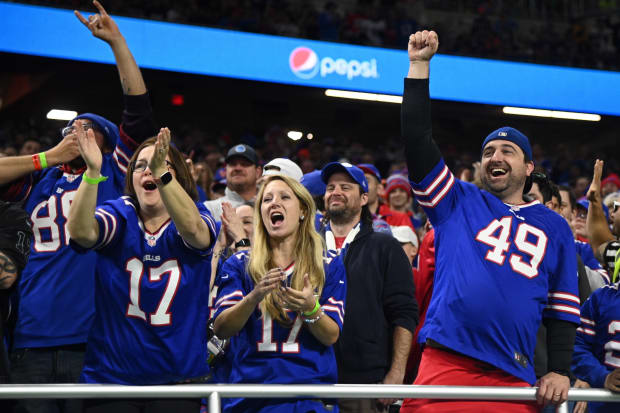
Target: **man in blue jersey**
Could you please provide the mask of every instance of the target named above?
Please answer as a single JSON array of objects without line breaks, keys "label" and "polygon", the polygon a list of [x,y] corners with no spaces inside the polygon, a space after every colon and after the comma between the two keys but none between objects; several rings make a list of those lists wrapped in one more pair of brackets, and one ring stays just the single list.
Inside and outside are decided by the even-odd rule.
[{"label": "man in blue jersey", "polygon": [[[80,255],[69,247],[69,235],[66,225],[71,203],[82,178],[85,166],[79,154],[75,128],[94,129],[96,142],[103,152],[102,173],[109,178],[99,185],[98,202],[116,198],[122,195],[128,162],[137,143],[153,135],[152,114],[147,91],[139,69],[118,27],[99,3],[94,1],[99,13],[86,19],[76,10],[76,15],[94,36],[108,43],[115,56],[125,100],[121,129],[102,117],[92,114],[78,115],[63,131],[63,139],[55,148],[30,156],[20,156],[0,159],[0,184],[5,186],[0,192],[5,199],[22,201],[31,221],[34,235],[29,263],[22,273],[17,290],[18,315],[11,358],[11,380],[16,383],[43,383],[76,382],[82,369],[85,345],[94,310],[94,273],[95,253]],[[81,411],[81,406],[73,399],[63,403],[52,400],[21,400],[18,406],[19,411]]]},{"label": "man in blue jersey", "polygon": [[[410,64],[402,105],[402,128],[410,180],[419,204],[423,206],[435,230],[436,266],[434,291],[419,338],[426,345],[415,384],[498,386],[530,386],[536,382],[533,365],[533,355],[538,327],[543,321],[548,331],[548,373],[539,379],[538,402],[558,404],[566,400],[569,387],[569,374],[575,330],[579,322],[579,304],[574,247],[571,231],[564,219],[536,201],[528,202],[522,197],[531,183],[528,177],[533,172],[532,151],[528,138],[516,129],[505,127],[493,131],[483,142],[481,153],[481,177],[482,189],[456,179],[445,164],[432,136],[429,89],[429,62],[439,46],[436,32],[423,31],[411,35],[408,48]],[[404,402],[401,412],[490,411],[515,412],[536,412],[539,408],[532,402],[506,402],[419,400],[409,399]]]},{"label": "man in blue jersey", "polygon": [[[574,374],[594,388],[604,388],[616,392],[620,392],[620,341],[620,292],[618,283],[610,286],[605,286],[594,292],[581,309],[581,325],[577,330],[572,366]],[[591,413],[608,413],[617,412],[619,407],[618,403],[587,402]]]}]

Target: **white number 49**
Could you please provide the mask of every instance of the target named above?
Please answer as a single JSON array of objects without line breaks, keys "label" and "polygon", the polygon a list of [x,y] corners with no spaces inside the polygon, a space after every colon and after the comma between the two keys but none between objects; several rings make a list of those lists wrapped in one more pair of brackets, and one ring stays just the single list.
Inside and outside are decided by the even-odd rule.
[{"label": "white number 49", "polygon": [[[523,261],[523,257],[514,253],[509,256],[509,263],[514,271],[523,275],[528,278],[535,278],[538,274],[538,268],[545,254],[548,237],[542,230],[522,222],[518,226],[513,242],[518,250],[523,253],[529,255],[529,263]],[[500,220],[494,220],[486,227],[479,232],[475,239],[494,248],[487,252],[484,258],[499,265],[503,265],[506,257],[506,253],[510,247],[509,239],[512,222],[512,217],[505,217]],[[528,240],[529,235],[534,237],[536,242],[532,242],[532,237]],[[499,232],[497,236],[494,235]]]}]

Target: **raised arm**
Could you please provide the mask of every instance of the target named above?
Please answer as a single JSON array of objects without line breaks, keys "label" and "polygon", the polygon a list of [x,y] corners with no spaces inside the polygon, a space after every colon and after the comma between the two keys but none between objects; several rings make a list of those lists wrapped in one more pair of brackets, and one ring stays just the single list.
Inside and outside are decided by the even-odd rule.
[{"label": "raised arm", "polygon": [[602,206],[602,197],[600,189],[601,185],[601,179],[604,162],[597,159],[594,168],[593,179],[587,194],[587,197],[590,203],[587,214],[586,229],[588,236],[588,240],[595,254],[600,257],[607,243],[615,239],[609,228]]},{"label": "raised arm", "polygon": [[[213,240],[208,226],[201,216],[195,203],[176,179],[172,179],[169,183],[163,184],[160,180],[156,180],[160,195],[168,213],[173,221],[179,233],[187,243],[195,248],[202,249],[208,248]],[[160,177],[168,170],[165,161],[169,149],[170,141],[170,130],[167,128],[162,128],[158,135],[153,154],[149,162],[149,168],[152,172],[154,177]]]},{"label": "raised arm", "polygon": [[432,131],[429,86],[430,60],[438,49],[438,38],[436,32],[424,30],[411,35],[408,42],[409,68],[408,75],[404,87],[403,102],[401,108],[401,121],[402,135],[405,145],[405,150],[410,178],[415,182],[421,182],[424,178],[440,160],[441,156],[440,152],[432,137]]},{"label": "raised arm", "polygon": [[94,133],[92,129],[85,131],[78,127],[76,133],[78,141],[78,145],[81,155],[87,166],[84,176],[72,202],[67,223],[67,227],[69,231],[71,239],[84,248],[89,248],[95,245],[99,235],[99,228],[95,216],[95,210],[97,202],[98,183],[101,182],[101,176],[102,154],[100,149],[96,142]]},{"label": "raised arm", "polygon": [[95,0],[93,3],[99,12],[86,18],[77,11],[73,11],[76,16],[91,32],[94,36],[108,43],[114,54],[124,96],[124,108],[121,129],[121,137],[128,137],[134,142],[126,142],[131,149],[137,147],[136,142],[141,142],[157,134],[154,124],[149,96],[140,70],[122,34],[114,21],[99,2]]},{"label": "raised arm", "polygon": [[98,13],[90,16],[86,19],[79,11],[75,10],[74,13],[79,20],[89,29],[94,36],[108,43],[114,53],[124,95],[140,95],[145,94],[147,90],[139,68],[124,38],[113,19],[109,16],[101,4],[97,0],[93,0],[93,4],[98,9]]}]

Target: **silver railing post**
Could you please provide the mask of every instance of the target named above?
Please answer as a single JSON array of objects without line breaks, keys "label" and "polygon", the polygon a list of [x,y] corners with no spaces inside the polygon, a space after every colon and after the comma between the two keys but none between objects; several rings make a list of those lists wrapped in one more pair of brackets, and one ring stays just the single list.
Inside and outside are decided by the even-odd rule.
[{"label": "silver railing post", "polygon": [[557,406],[556,411],[556,413],[569,413],[568,410],[568,404],[569,403],[565,402]]},{"label": "silver railing post", "polygon": [[213,392],[209,395],[208,402],[208,412],[211,413],[221,413],[221,401],[220,396],[218,392]]}]

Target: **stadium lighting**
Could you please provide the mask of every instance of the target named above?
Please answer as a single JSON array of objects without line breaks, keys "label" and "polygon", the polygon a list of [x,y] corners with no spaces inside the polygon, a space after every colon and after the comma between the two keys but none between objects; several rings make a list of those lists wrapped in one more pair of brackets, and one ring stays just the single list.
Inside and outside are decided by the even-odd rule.
[{"label": "stadium lighting", "polygon": [[356,92],[343,90],[331,89],[325,89],[325,95],[329,97],[335,97],[352,99],[374,101],[392,103],[402,103],[402,96],[394,95],[380,94],[360,92]]},{"label": "stadium lighting", "polygon": [[601,116],[597,114],[559,111],[526,108],[514,107],[504,107],[502,112],[506,114],[517,115],[530,116],[577,120],[590,121],[601,121]]},{"label": "stadium lighting", "polygon": [[303,134],[302,132],[298,131],[289,131],[287,134],[288,137],[292,140],[296,141],[302,138]]},{"label": "stadium lighting", "polygon": [[311,133],[308,133],[306,137],[307,137],[308,140],[312,140],[314,137],[315,136]]},{"label": "stadium lighting", "polygon": [[48,119],[59,120],[71,120],[77,116],[79,114],[75,111],[72,111],[56,109],[52,109],[47,113],[47,117]]}]

